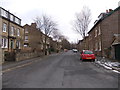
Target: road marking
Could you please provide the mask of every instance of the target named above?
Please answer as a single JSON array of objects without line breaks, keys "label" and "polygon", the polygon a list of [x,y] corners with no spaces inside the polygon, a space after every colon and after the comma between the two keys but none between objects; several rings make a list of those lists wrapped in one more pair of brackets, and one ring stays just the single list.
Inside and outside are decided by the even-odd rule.
[{"label": "road marking", "polygon": [[[21,65],[7,69],[3,70],[2,73],[3,73],[17,69],[22,67],[27,66],[33,63],[33,61],[22,65]],[[34,60],[34,62],[35,62],[35,61]]]}]

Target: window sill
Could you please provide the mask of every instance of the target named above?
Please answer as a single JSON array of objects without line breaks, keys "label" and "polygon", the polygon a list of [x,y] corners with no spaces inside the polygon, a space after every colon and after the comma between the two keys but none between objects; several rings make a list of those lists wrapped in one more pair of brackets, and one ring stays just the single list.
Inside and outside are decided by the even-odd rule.
[{"label": "window sill", "polygon": [[8,31],[3,31],[5,33]]},{"label": "window sill", "polygon": [[4,46],[0,47],[3,49],[7,49],[9,47],[2,47]]}]

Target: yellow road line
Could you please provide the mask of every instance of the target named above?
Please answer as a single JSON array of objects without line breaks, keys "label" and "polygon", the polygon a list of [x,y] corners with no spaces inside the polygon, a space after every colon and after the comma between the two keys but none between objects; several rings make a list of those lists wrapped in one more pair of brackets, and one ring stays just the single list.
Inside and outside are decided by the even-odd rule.
[{"label": "yellow road line", "polygon": [[21,65],[7,69],[2,71],[2,73],[3,73],[17,69],[22,67],[27,66],[33,63],[33,60],[32,62]]}]

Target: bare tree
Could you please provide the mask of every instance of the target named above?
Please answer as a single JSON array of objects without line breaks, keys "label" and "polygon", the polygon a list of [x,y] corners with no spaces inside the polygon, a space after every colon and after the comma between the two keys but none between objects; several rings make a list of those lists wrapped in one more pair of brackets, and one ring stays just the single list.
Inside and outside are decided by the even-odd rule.
[{"label": "bare tree", "polygon": [[38,27],[45,35],[49,36],[52,32],[52,31],[57,30],[57,23],[56,22],[52,20],[52,18],[46,15],[42,15],[41,17],[36,17],[36,19],[34,20],[37,25],[37,29]]},{"label": "bare tree", "polygon": [[52,18],[46,15],[42,15],[41,17],[36,17],[36,19],[34,20],[37,25],[37,28],[42,31],[45,35],[44,36],[44,44],[43,48],[44,46],[44,52],[46,56],[47,53],[47,48],[48,50],[47,45],[47,39],[51,34],[54,30],[57,30],[57,23],[56,22],[52,20]]},{"label": "bare tree", "polygon": [[78,34],[79,32],[82,37],[83,38],[87,35],[88,27],[89,24],[91,20],[91,12],[89,8],[85,6],[84,6],[81,12],[76,14],[75,19],[76,17],[76,19],[73,26],[74,30],[78,32]]},{"label": "bare tree", "polygon": [[57,42],[61,42],[62,38],[64,37],[59,30],[54,30],[52,33],[53,39],[59,41]]},{"label": "bare tree", "polygon": [[70,42],[64,37],[62,37],[62,42],[61,40],[62,45],[62,49],[70,49]]}]

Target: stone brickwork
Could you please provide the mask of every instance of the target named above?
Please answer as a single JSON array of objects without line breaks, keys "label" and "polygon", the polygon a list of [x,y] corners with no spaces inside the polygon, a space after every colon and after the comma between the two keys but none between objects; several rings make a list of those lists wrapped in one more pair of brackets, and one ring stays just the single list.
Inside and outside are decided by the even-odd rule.
[{"label": "stone brickwork", "polygon": [[1,28],[2,24],[2,19],[0,17],[0,89],[2,90],[2,74],[1,76],[2,72],[2,64],[3,60],[2,55],[2,47],[1,49],[2,41],[2,26]]},{"label": "stone brickwork", "polygon": [[[25,36],[24,45],[28,45],[25,47],[23,48],[29,48],[29,47],[34,51],[42,51],[43,48],[41,48],[43,44],[42,41],[42,35],[41,31],[36,28],[36,24],[34,23],[30,24],[32,25],[26,25],[28,24],[24,25],[25,34],[23,35],[25,35],[24,38]],[[28,39],[25,38],[28,37]]]},{"label": "stone brickwork", "polygon": [[113,41],[114,34],[118,34],[118,11],[115,12],[111,15],[106,18],[101,22],[102,36],[102,52],[103,50],[102,55],[105,56],[106,56],[106,53],[109,53],[105,50],[108,49],[108,51],[111,47],[111,45]]},{"label": "stone brickwork", "polygon": [[39,52],[24,52],[20,53],[16,53],[16,60],[14,61],[17,61],[29,59],[37,57],[43,56],[43,53]]},{"label": "stone brickwork", "polygon": [[2,19],[0,17],[0,64],[1,64],[3,60],[2,55],[3,55],[2,52],[2,47],[1,49],[2,43]]},{"label": "stone brickwork", "polygon": [[[98,18],[100,19],[98,20],[97,21],[90,31],[88,32],[89,36],[88,44],[87,44],[88,46],[86,47],[90,47],[88,49],[93,51],[97,56],[101,56],[109,58],[115,59],[119,58],[119,55],[118,55],[120,52],[118,49],[119,49],[120,45],[119,37],[120,35],[120,6],[118,7],[114,10],[109,9],[108,12],[104,13],[101,13]],[[79,47],[83,49],[84,49],[83,46],[82,46],[85,39],[82,39],[84,40],[80,43]],[[100,17],[101,16],[103,17]]]},{"label": "stone brickwork", "polygon": [[[21,19],[20,19],[8,11],[4,9],[1,7],[0,8],[0,13],[1,11],[0,16],[0,38],[1,36],[0,42],[1,46],[0,44],[0,54],[2,58],[2,60],[1,58],[2,62],[4,62],[5,56],[5,52],[12,52],[18,50],[22,50],[23,48],[24,32],[24,30],[22,26],[21,25]],[[2,9],[5,13],[1,12]],[[6,12],[7,14],[7,15],[5,14]],[[2,47],[2,52],[1,50]],[[14,18],[11,18],[12,17]]]}]

